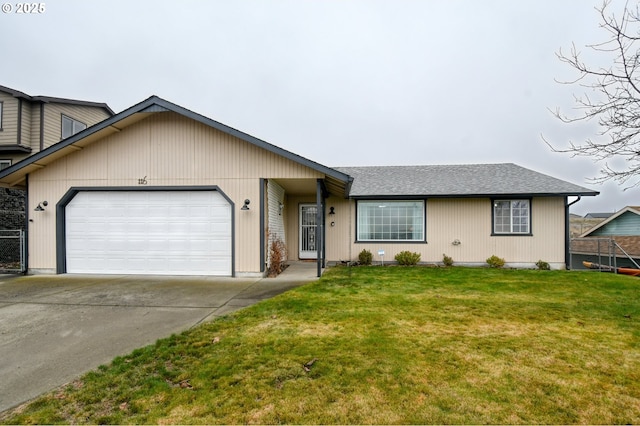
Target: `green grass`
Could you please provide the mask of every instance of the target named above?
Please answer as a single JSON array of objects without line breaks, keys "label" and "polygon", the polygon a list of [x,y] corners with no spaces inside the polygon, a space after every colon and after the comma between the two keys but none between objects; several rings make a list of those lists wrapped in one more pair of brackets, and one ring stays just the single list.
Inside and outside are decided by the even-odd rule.
[{"label": "green grass", "polygon": [[[192,423],[401,424],[448,423],[605,424],[640,423],[640,282],[638,278],[591,272],[404,267],[332,268],[318,281],[179,335],[175,335],[121,357],[74,382],[0,417],[4,423]],[[307,369],[303,365],[316,359]]]}]

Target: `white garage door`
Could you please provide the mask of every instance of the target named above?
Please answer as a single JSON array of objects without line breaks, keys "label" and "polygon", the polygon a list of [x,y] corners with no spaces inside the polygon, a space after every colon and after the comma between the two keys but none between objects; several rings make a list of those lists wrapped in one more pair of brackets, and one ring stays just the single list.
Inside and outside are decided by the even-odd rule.
[{"label": "white garage door", "polygon": [[66,257],[66,268],[68,273],[192,275],[217,275],[228,276],[232,275],[231,207],[226,199],[217,191],[87,191],[78,193],[65,208]]}]

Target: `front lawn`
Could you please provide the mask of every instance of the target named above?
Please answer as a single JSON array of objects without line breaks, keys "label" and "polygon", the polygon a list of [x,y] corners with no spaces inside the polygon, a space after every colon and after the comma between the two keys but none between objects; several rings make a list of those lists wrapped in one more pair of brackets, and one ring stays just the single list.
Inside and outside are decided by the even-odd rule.
[{"label": "front lawn", "polygon": [[603,424],[640,423],[640,278],[593,272],[529,271],[462,268],[361,267],[330,269],[321,280],[119,358],[60,389],[0,417],[4,423],[166,423],[412,424],[475,424],[486,423]]}]

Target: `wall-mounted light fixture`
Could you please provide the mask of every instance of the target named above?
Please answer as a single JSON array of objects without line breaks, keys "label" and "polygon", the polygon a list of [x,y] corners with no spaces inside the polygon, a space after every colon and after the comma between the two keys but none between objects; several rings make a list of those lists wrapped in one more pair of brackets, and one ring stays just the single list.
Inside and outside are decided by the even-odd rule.
[{"label": "wall-mounted light fixture", "polygon": [[45,209],[44,207],[48,206],[48,202],[46,201],[41,201],[34,210],[35,211],[45,211]]},{"label": "wall-mounted light fixture", "polygon": [[333,206],[328,209],[330,209],[329,214],[330,215],[335,215],[334,207]]},{"label": "wall-mounted light fixture", "polygon": [[461,244],[461,243],[459,239],[455,239],[452,243],[452,245],[456,246]]},{"label": "wall-mounted light fixture", "polygon": [[281,202],[279,202],[279,214],[281,217],[284,208],[284,204]]},{"label": "wall-mounted light fixture", "polygon": [[241,209],[241,210],[245,210],[246,211],[251,209],[249,207],[250,201],[249,199],[245,199],[244,202],[244,204],[242,208]]}]

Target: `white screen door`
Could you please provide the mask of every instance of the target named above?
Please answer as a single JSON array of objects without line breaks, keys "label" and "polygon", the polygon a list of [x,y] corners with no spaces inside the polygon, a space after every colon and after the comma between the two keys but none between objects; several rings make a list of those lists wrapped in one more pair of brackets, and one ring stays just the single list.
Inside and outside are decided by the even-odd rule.
[{"label": "white screen door", "polygon": [[299,220],[300,225],[299,240],[299,259],[316,259],[319,240],[317,237],[317,206],[314,204],[305,204],[300,205]]}]

